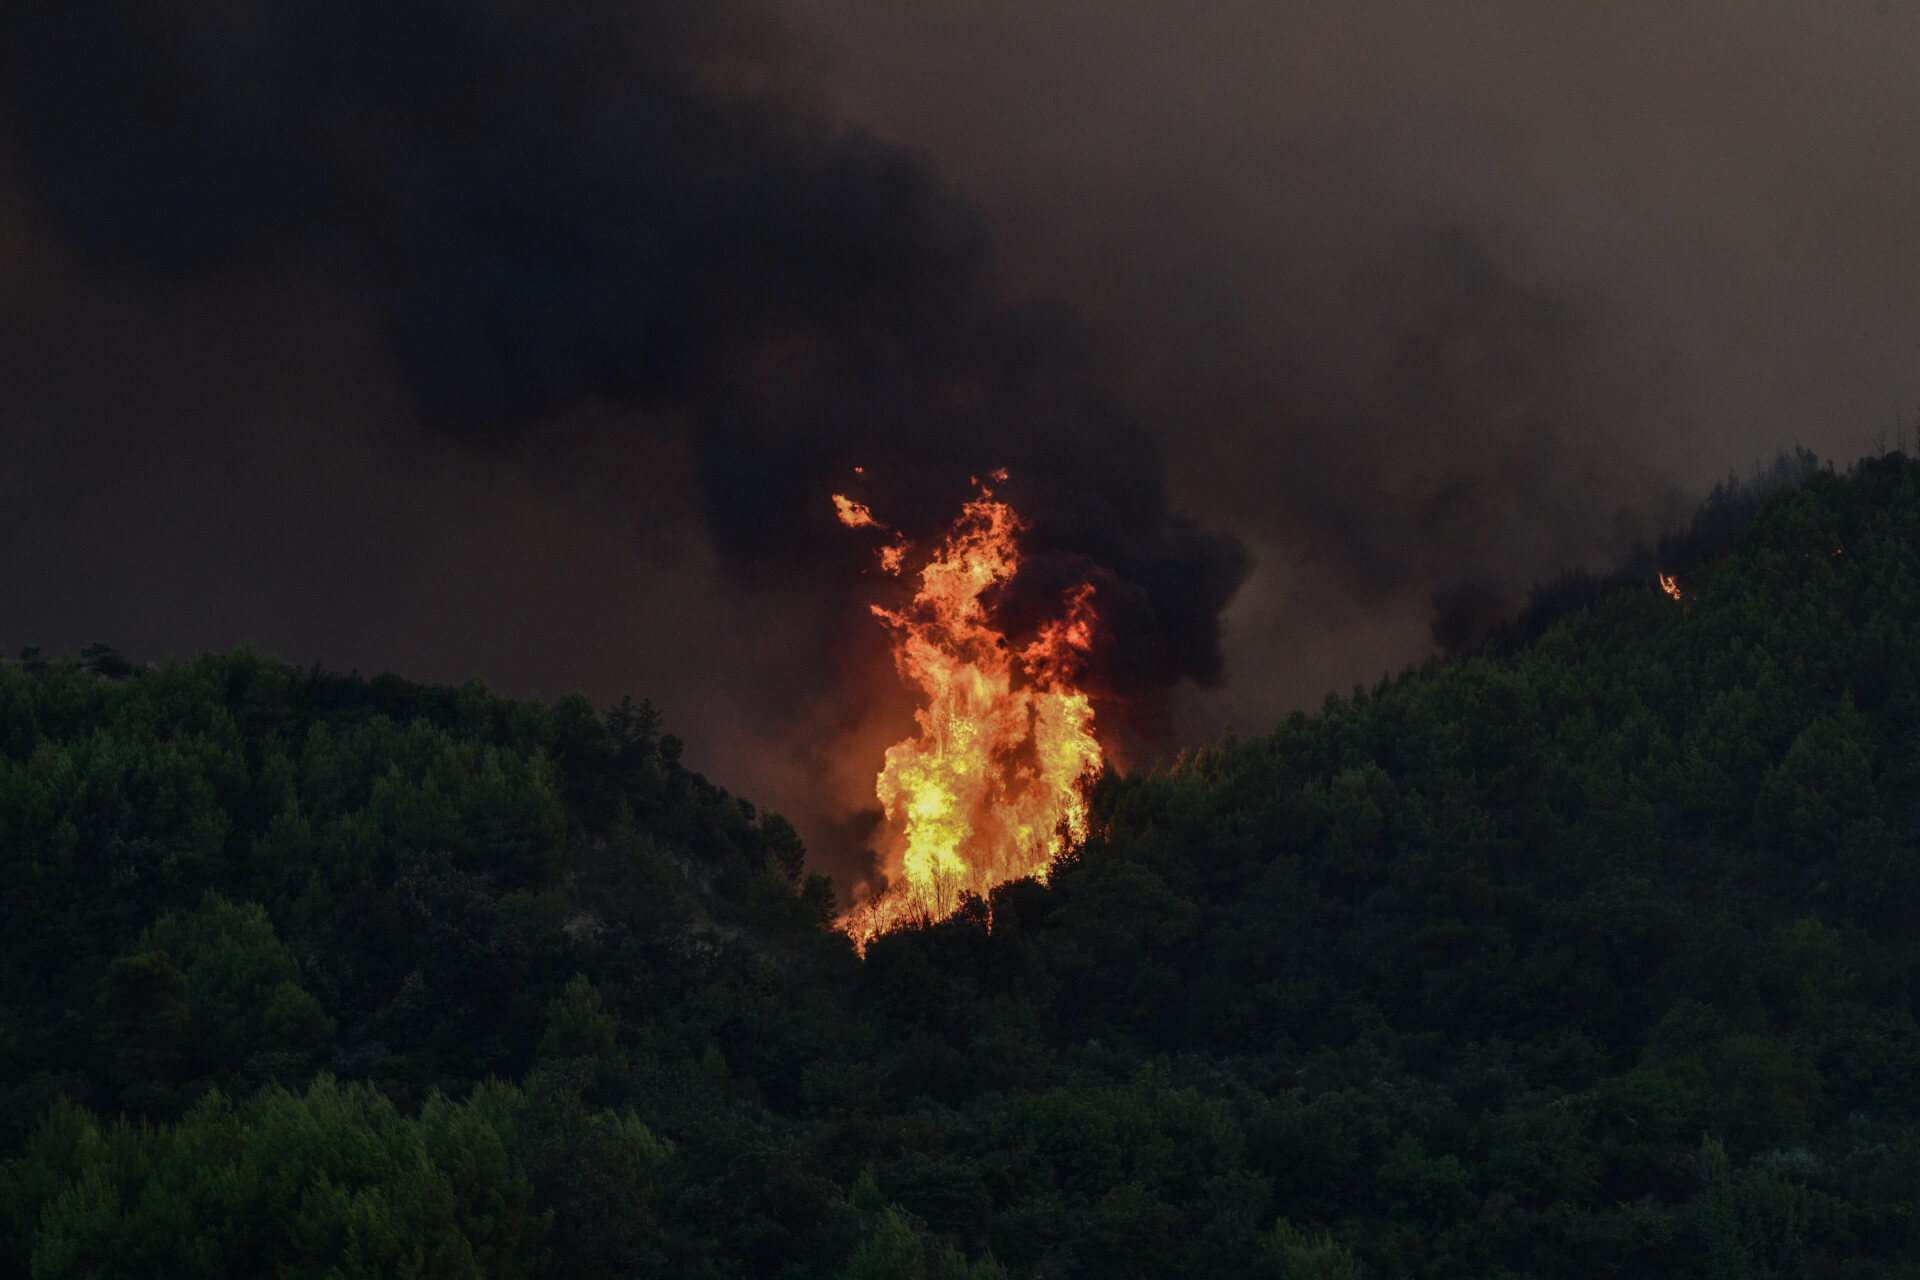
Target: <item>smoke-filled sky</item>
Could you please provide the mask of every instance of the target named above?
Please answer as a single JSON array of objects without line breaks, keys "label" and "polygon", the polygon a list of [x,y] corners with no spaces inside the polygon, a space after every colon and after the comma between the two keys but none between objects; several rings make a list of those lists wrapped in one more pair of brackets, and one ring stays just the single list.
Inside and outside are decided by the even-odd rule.
[{"label": "smoke-filled sky", "polygon": [[1006,495],[1033,519],[1034,583],[1096,578],[1114,630],[1103,678],[1132,706],[1136,749],[1246,730],[1477,633],[1558,568],[1605,565],[1727,473],[1799,441],[1843,463],[1914,423],[1920,377],[1920,4],[1467,3],[789,0],[250,0],[0,2],[0,642],[66,649],[108,639],[139,659],[251,641],[296,661],[489,684],[508,693],[651,694],[715,779],[791,811],[831,866],[856,844],[874,769],[909,711],[865,607],[871,546],[835,525],[825,494],[858,481],[878,515],[924,539],[952,518],[973,474],[1009,467]]}]

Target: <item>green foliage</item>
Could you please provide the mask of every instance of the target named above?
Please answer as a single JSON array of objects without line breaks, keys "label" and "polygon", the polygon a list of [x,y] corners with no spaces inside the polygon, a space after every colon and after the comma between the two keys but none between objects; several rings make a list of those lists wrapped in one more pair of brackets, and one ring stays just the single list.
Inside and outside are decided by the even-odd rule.
[{"label": "green foliage", "polygon": [[636,1116],[593,1109],[583,1101],[583,1074],[564,1067],[542,1069],[529,1077],[526,1101],[518,1116],[519,1138],[517,1154],[541,1200],[553,1212],[555,1257],[562,1275],[583,1276],[649,1274],[662,1264],[661,1240],[653,1209],[660,1169],[673,1152],[672,1144],[657,1138]]},{"label": "green foliage", "polygon": [[321,1079],[301,1095],[271,1085],[237,1107],[219,1093],[208,1093],[177,1124],[154,1127],[122,1121],[103,1128],[92,1116],[61,1104],[9,1174],[16,1218],[38,1223],[31,1235],[30,1268],[36,1280],[127,1275],[220,1276],[488,1278],[529,1275],[544,1262],[538,1248],[547,1221],[508,1155],[515,1095],[501,1089],[460,1106],[433,1094],[416,1120],[402,1117],[378,1090]]},{"label": "green foliage", "polygon": [[540,1045],[540,1058],[572,1058],[611,1059],[615,1053],[616,1021],[605,1011],[602,998],[584,974],[577,974],[549,1006],[547,1029]]},{"label": "green foliage", "polygon": [[895,1206],[882,1210],[871,1233],[858,1245],[843,1275],[845,1280],[1006,1280],[1008,1272],[988,1254],[970,1263],[960,1251],[927,1238],[923,1227]]},{"label": "green foliage", "polygon": [[1284,1217],[1279,1219],[1265,1244],[1264,1273],[1278,1280],[1360,1280],[1361,1273],[1351,1254],[1326,1235],[1310,1236],[1296,1228]]},{"label": "green foliage", "polygon": [[1247,740],[1229,739],[1160,770],[1097,784],[1092,835],[1051,872],[852,954],[793,828],[688,771],[651,704],[513,703],[486,692],[301,671],[246,651],[137,670],[112,654],[0,666],[0,1274],[159,1274],[885,1277],[1909,1277],[1920,1244],[1920,466],[1894,455],[1780,489],[1724,559],[1685,562],[1678,603],[1649,586],[1604,594],[1517,652],[1429,662]]}]

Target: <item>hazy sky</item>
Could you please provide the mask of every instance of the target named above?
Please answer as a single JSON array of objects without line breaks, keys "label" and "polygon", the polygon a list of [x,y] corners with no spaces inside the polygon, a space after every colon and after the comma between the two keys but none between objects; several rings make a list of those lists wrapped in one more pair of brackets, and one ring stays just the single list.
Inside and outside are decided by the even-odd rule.
[{"label": "hazy sky", "polygon": [[[1508,589],[1557,564],[1605,557],[1621,511],[1644,519],[1796,440],[1846,462],[1920,407],[1920,25],[1920,4],[1207,3],[795,0],[795,18],[842,111],[921,148],[990,216],[1005,278],[1016,288],[1069,298],[1097,331],[1115,374],[1170,440],[1180,499],[1252,542],[1260,566],[1228,615],[1231,680],[1225,691],[1186,699],[1188,732],[1204,733],[1229,716],[1246,728],[1423,652],[1431,593],[1486,573]],[[1448,343],[1433,377],[1401,377],[1405,348]],[[1434,527],[1434,500],[1463,485],[1471,513]]]},{"label": "hazy sky", "polygon": [[[879,494],[906,523],[941,524],[950,477],[1007,452],[1028,470],[1047,548],[1098,566],[1133,596],[1181,737],[1259,731],[1287,710],[1425,656],[1442,626],[1488,622],[1558,567],[1604,564],[1724,476],[1797,441],[1845,464],[1920,411],[1920,3],[1508,4],[820,0],[713,4],[511,6],[521,29],[397,20],[428,5],[191,5],[200,25],[121,0],[96,21],[0,0],[0,435],[0,642],[68,649],[102,638],[141,658],[253,642],[296,661],[456,681],[477,673],[506,693],[652,694],[716,780],[789,810],[828,852],[907,713],[829,522],[810,524],[821,484],[875,453],[915,477]],[[627,26],[681,60],[599,53]],[[1220,686],[1179,677],[1213,675],[1214,613],[1227,596]]]}]

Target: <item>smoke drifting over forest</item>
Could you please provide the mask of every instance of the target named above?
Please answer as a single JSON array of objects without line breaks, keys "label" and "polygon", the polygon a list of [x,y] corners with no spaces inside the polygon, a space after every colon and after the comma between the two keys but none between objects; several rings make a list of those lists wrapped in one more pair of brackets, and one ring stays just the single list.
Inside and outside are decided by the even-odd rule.
[{"label": "smoke drifting over forest", "polygon": [[109,638],[141,656],[252,639],[287,656],[457,679],[476,671],[510,692],[652,693],[695,739],[695,763],[799,815],[819,844],[835,845],[904,709],[865,606],[870,546],[836,525],[825,494],[849,489],[917,541],[947,525],[976,475],[1007,467],[1006,495],[1034,523],[1021,596],[1094,574],[1116,639],[1104,679],[1146,731],[1168,711],[1187,735],[1260,723],[1320,692],[1483,633],[1541,580],[1576,563],[1602,568],[1679,516],[1718,474],[1798,440],[1850,457],[1913,399],[1920,288],[1912,273],[1919,26],[1912,8],[1748,9],[1734,32],[1704,8],[1643,6],[1552,24],[1517,4],[1450,11],[1220,5],[1199,16],[1149,5],[873,6],[853,0],[496,3],[120,3],[0,3],[0,415],[8,440],[4,640],[67,647]]},{"label": "smoke drifting over forest", "polygon": [[1002,305],[984,279],[985,241],[973,218],[915,155],[829,122],[797,87],[772,14],[756,3],[650,3],[155,6],[136,2],[80,13],[63,6],[16,14],[7,31],[19,173],[32,217],[76,261],[126,283],[160,288],[230,267],[317,256],[341,272],[426,428],[465,448],[510,455],[553,418],[593,402],[664,421],[686,439],[707,531],[723,555],[752,567],[848,563],[853,549],[833,540],[822,495],[863,463],[905,527],[923,537],[948,519],[970,473],[1014,468],[1031,494],[1041,548],[1091,556],[1144,598],[1138,617],[1159,678],[1220,679],[1218,616],[1245,571],[1238,545],[1170,518],[1158,445],[1086,377],[1065,320]]}]

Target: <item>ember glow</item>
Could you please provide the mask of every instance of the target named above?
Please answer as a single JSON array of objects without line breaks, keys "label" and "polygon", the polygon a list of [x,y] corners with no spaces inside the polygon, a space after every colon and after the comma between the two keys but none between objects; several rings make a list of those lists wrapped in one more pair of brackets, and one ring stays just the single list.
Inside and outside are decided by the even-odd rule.
[{"label": "ember glow", "polygon": [[872,515],[868,506],[836,493],[833,498],[839,520],[849,528],[874,527],[884,527]]},{"label": "ember glow", "polygon": [[[997,884],[1028,876],[1044,878],[1067,840],[1085,837],[1088,813],[1085,784],[1102,763],[1090,697],[1078,687],[1097,626],[1093,585],[1083,583],[1063,595],[1060,614],[1042,625],[1033,641],[1016,648],[996,624],[982,595],[1011,579],[1021,562],[1016,539],[1024,526],[1012,508],[983,488],[921,571],[914,600],[898,611],[873,607],[892,634],[896,669],[924,700],[916,715],[918,733],[888,749],[875,789],[900,844],[886,893],[857,907],[843,924],[859,945],[902,923],[941,919],[953,913],[966,893],[984,896]],[[894,571],[902,547],[882,550],[883,565]]]}]

